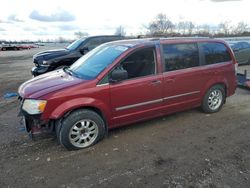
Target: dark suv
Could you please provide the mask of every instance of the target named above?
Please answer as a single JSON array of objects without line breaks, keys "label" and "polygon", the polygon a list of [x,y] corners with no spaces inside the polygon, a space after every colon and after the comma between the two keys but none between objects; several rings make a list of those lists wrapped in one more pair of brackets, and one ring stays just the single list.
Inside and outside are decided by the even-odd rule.
[{"label": "dark suv", "polygon": [[32,75],[35,76],[57,69],[59,69],[72,64],[82,56],[99,45],[107,42],[124,39],[125,38],[121,36],[109,35],[105,35],[101,36],[97,36],[85,37],[75,41],[67,47],[64,49],[51,50],[38,53],[34,55],[33,60],[35,67],[32,68]]}]

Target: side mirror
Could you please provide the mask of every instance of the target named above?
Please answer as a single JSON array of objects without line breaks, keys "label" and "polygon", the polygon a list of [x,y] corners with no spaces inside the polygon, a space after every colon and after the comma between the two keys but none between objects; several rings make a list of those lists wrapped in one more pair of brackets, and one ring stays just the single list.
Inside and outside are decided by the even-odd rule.
[{"label": "side mirror", "polygon": [[111,82],[113,83],[118,82],[124,80],[128,78],[128,72],[126,70],[116,69],[111,73],[110,83]]},{"label": "side mirror", "polygon": [[83,55],[87,53],[89,50],[89,48],[87,47],[82,47],[84,48],[80,49],[80,53]]}]

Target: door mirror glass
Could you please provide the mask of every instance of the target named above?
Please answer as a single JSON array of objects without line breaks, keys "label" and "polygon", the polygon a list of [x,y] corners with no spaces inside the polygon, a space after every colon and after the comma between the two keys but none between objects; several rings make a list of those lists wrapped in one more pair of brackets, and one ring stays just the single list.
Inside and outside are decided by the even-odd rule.
[{"label": "door mirror glass", "polygon": [[89,48],[87,47],[82,47],[84,48],[80,49],[80,53],[83,55],[87,53],[89,50]]},{"label": "door mirror glass", "polygon": [[128,72],[126,70],[116,69],[111,73],[111,77],[110,82],[115,83],[113,82],[118,82],[124,80],[126,80],[128,77]]}]

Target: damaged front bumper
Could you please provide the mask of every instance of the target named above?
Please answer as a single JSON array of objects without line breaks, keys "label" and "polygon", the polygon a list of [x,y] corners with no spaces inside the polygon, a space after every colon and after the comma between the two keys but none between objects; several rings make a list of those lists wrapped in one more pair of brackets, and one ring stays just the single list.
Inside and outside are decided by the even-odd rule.
[{"label": "damaged front bumper", "polygon": [[21,115],[19,115],[21,118],[21,126],[25,127],[25,130],[32,136],[45,133],[52,133],[53,131],[53,127],[51,123],[49,122],[44,121],[36,117],[30,117],[32,116],[23,115],[21,112]]},{"label": "damaged front bumper", "polygon": [[21,103],[20,110],[20,111],[18,115],[20,118],[20,123],[22,127],[25,127],[25,129],[29,134],[32,138],[35,135],[39,135],[45,133],[45,134],[50,133],[52,133],[54,130],[53,122],[51,121],[45,121],[41,119],[41,114],[37,115],[31,115],[26,112],[23,110],[22,109],[22,105]]}]

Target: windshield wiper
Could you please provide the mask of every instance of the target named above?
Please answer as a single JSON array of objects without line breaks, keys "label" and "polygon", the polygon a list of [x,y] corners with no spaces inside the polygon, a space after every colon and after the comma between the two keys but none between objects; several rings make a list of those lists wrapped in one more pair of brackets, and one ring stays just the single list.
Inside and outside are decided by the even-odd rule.
[{"label": "windshield wiper", "polygon": [[81,75],[77,73],[72,71],[72,70],[69,69],[69,67],[65,67],[63,68],[64,72],[65,72],[72,76],[74,76],[79,78],[83,77]]},{"label": "windshield wiper", "polygon": [[65,67],[63,68],[64,72],[65,72],[72,76],[73,74],[73,72],[67,67]]}]

